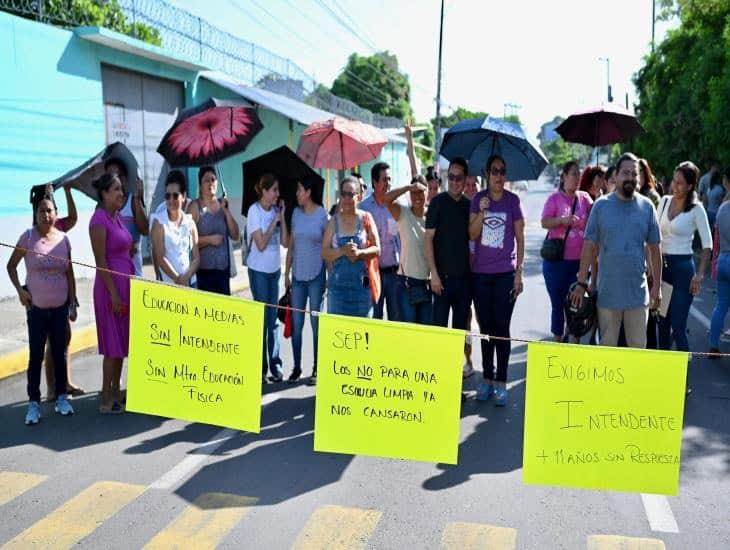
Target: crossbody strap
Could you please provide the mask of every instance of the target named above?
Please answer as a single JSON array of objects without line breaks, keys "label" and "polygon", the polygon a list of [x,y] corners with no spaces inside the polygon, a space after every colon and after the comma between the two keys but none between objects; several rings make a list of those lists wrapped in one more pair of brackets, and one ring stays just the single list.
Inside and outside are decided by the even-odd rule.
[{"label": "crossbody strap", "polygon": [[[576,192],[576,196],[574,199],[571,211],[571,217],[573,216],[576,209],[578,198],[577,194]],[[567,240],[568,235],[572,227],[572,222],[568,227],[564,236],[563,241],[566,242]]]}]

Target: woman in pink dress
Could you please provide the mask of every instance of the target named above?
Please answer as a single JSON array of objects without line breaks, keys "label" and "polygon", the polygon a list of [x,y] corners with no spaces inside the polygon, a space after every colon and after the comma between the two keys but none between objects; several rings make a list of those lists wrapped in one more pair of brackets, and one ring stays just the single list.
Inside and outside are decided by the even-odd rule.
[{"label": "woman in pink dress", "polygon": [[103,357],[103,379],[100,409],[102,414],[123,412],[120,387],[123,361],[128,354],[129,330],[129,304],[130,288],[129,277],[134,274],[134,266],[131,258],[133,243],[132,237],[122,222],[119,213],[124,204],[124,193],[120,179],[115,175],[105,174],[93,183],[98,193],[98,206],[90,221],[90,238],[97,268],[93,294],[99,352]]}]

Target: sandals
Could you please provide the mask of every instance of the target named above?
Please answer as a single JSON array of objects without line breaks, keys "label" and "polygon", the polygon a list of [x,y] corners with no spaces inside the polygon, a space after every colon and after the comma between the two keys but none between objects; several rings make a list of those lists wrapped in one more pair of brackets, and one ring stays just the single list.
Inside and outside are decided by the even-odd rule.
[{"label": "sandals", "polygon": [[69,385],[67,387],[67,393],[69,396],[76,397],[80,396],[85,395],[85,391],[82,387]]},{"label": "sandals", "polygon": [[125,412],[125,409],[123,405],[116,401],[109,405],[99,405],[99,414],[121,414]]}]

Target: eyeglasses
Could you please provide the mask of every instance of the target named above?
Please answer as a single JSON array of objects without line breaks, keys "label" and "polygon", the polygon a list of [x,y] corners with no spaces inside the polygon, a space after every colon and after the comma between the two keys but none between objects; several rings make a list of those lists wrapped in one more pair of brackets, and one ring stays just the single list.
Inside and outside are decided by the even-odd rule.
[{"label": "eyeglasses", "polygon": [[506,168],[491,168],[489,173],[493,176],[498,176],[500,175],[505,176],[507,172]]},{"label": "eyeglasses", "polygon": [[447,177],[449,181],[459,182],[464,180],[466,176],[462,175],[458,175],[449,173]]},{"label": "eyeglasses", "polygon": [[354,198],[357,194],[354,192],[346,191],[342,191],[340,194],[342,198],[346,198],[350,199]]},{"label": "eyeglasses", "polygon": [[177,192],[166,192],[165,195],[165,200],[169,200],[171,199],[176,200],[180,197],[181,193]]}]

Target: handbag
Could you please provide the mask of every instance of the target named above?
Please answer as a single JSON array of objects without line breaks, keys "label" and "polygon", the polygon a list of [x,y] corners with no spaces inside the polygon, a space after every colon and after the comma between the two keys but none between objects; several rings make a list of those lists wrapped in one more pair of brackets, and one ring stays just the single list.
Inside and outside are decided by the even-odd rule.
[{"label": "handbag", "polygon": [[429,302],[431,301],[431,293],[425,281],[416,280],[406,277],[405,281],[407,296],[409,303],[414,306]]},{"label": "handbag", "polygon": [[291,298],[291,288],[287,288],[285,293],[281,297],[278,302],[279,307],[277,311],[277,318],[284,325],[283,338],[290,338],[292,331],[292,321]]},{"label": "handbag", "polygon": [[[377,256],[365,260],[368,275],[371,298],[375,304],[379,301],[381,293],[381,282],[378,257]],[[369,236],[370,228],[369,216],[366,212],[364,215],[364,226]],[[366,247],[372,246],[374,244],[367,238]]]},{"label": "handbag", "polygon": [[[563,238],[549,238],[546,236],[541,248],[540,253],[543,258],[548,261],[559,261],[563,260],[565,243],[573,224],[569,225]],[[574,199],[571,211],[571,216],[573,216],[577,205],[578,196],[577,195]]]}]

